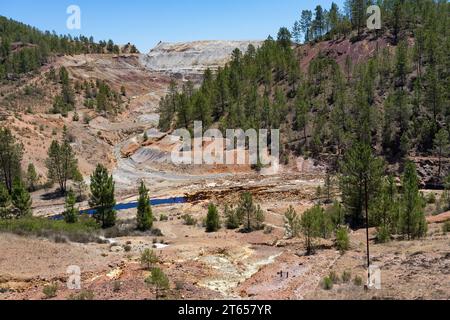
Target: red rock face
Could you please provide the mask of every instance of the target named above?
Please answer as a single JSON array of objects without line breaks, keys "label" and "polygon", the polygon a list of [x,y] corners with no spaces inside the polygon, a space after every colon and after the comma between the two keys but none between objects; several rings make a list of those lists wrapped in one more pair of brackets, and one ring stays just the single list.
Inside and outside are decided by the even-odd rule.
[{"label": "red rock face", "polygon": [[302,71],[307,72],[310,63],[321,53],[328,57],[333,59],[342,67],[344,67],[347,56],[350,56],[353,66],[366,61],[375,55],[378,51],[382,51],[384,48],[392,46],[386,38],[382,37],[376,39],[368,37],[363,40],[352,43],[350,39],[325,41],[315,44],[310,44],[302,46],[298,49],[302,58],[300,63]]}]

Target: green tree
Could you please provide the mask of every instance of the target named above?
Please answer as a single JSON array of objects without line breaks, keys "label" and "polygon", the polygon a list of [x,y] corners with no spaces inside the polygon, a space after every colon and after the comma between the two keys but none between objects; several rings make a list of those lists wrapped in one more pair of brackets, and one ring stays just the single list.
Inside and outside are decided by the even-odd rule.
[{"label": "green tree", "polygon": [[21,164],[22,159],[23,155],[23,145],[17,142],[10,129],[6,128],[0,128],[0,181],[3,182],[6,188],[11,195],[12,192],[14,179],[20,178]]},{"label": "green tree", "polygon": [[284,214],[285,234],[287,238],[295,238],[299,236],[300,230],[300,218],[295,210],[291,205]]},{"label": "green tree", "polygon": [[304,36],[304,42],[307,43],[311,40],[311,30],[312,16],[312,12],[309,10],[303,10],[301,14],[300,25],[301,31],[303,32]]},{"label": "green tree", "polygon": [[0,218],[6,218],[10,216],[11,197],[8,191],[4,185],[0,183]]},{"label": "green tree", "polygon": [[340,186],[342,193],[343,202],[347,212],[350,224],[354,228],[364,226],[364,208],[367,213],[380,187],[384,169],[384,162],[380,159],[374,156],[369,145],[360,143],[355,143],[353,147],[345,154],[344,159],[341,163],[341,171]]},{"label": "green tree", "polygon": [[30,216],[31,214],[32,199],[31,196],[26,189],[23,183],[20,179],[16,178],[13,184],[13,188],[11,197],[13,205],[17,209],[19,217],[23,217]]},{"label": "green tree", "polygon": [[419,179],[417,173],[415,164],[409,160],[406,164],[402,181],[403,190],[400,214],[400,230],[402,234],[407,236],[408,240],[419,238],[427,234],[427,224],[423,207],[423,203],[419,193]]},{"label": "green tree", "polygon": [[51,145],[48,152],[48,158],[46,164],[48,171],[48,177],[50,181],[57,182],[59,185],[59,189],[62,194],[65,194],[67,190],[67,182],[72,179],[78,168],[77,166],[78,162],[76,158],[72,148],[66,136],[65,135],[61,144],[57,141],[52,141]]},{"label": "green tree", "polygon": [[226,219],[225,224],[227,229],[232,230],[239,228],[241,222],[237,213],[233,208],[231,208],[227,205],[226,204],[224,211],[224,215]]},{"label": "green tree", "polygon": [[215,232],[219,230],[220,228],[220,219],[219,214],[217,208],[214,204],[210,204],[208,208],[208,212],[206,220],[206,231],[209,232]]},{"label": "green tree", "polygon": [[26,177],[28,186],[28,189],[31,191],[35,191],[36,189],[36,184],[38,180],[38,176],[34,165],[31,163],[28,165]]},{"label": "green tree", "polygon": [[89,203],[91,207],[95,210],[94,218],[98,221],[103,228],[108,228],[114,226],[116,222],[116,212],[114,209],[116,202],[115,203],[114,191],[115,189],[113,177],[108,175],[108,171],[102,164],[98,164],[94,172],[91,177],[91,183],[90,187],[91,191],[91,197]]},{"label": "green tree", "polygon": [[154,251],[149,249],[145,249],[142,253],[140,259],[141,265],[145,267],[147,269],[145,270],[150,270],[154,269],[154,267],[159,261],[158,257],[157,256]]},{"label": "green tree", "polygon": [[306,254],[309,255],[313,254],[315,245],[314,240],[320,236],[320,216],[323,215],[323,210],[320,206],[316,206],[311,209],[307,210],[300,218],[300,227],[305,243],[304,241],[305,246]]},{"label": "green tree", "polygon": [[143,231],[147,231],[151,229],[153,225],[153,215],[149,196],[148,195],[148,190],[145,185],[144,181],[142,181],[139,190],[139,196],[137,212],[137,226],[138,230]]},{"label": "green tree", "polygon": [[290,48],[290,47],[292,44],[292,35],[288,29],[284,27],[281,27],[279,31],[277,36],[277,40],[281,47],[286,48]]},{"label": "green tree", "polygon": [[244,222],[244,230],[247,232],[251,232],[256,230],[260,230],[264,221],[264,215],[260,207],[254,204],[252,194],[247,192],[246,192],[241,195],[241,197],[237,212],[240,221]]},{"label": "green tree", "polygon": [[156,291],[156,299],[159,299],[161,290],[167,290],[171,287],[170,286],[169,280],[165,273],[159,268],[155,268],[151,271],[151,275],[144,281],[149,285],[155,286],[154,287]]},{"label": "green tree", "polygon": [[63,213],[64,221],[69,224],[72,224],[77,222],[78,221],[79,211],[75,206],[76,202],[76,198],[74,193],[71,191],[69,191],[66,196],[65,205],[65,210]]},{"label": "green tree", "polygon": [[78,170],[77,169],[72,178],[75,188],[75,190],[77,194],[77,201],[80,202],[85,200],[85,195],[87,187],[83,177],[80,171]]},{"label": "green tree", "polygon": [[349,248],[350,244],[350,242],[347,228],[341,227],[337,229],[336,234],[336,246],[343,255]]},{"label": "green tree", "polygon": [[442,168],[442,158],[446,156],[450,153],[450,149],[449,136],[448,131],[444,129],[441,129],[436,135],[435,139],[434,140],[434,146],[435,152],[439,159],[439,163],[438,176],[439,180],[441,178]]},{"label": "green tree", "polygon": [[397,48],[396,59],[396,74],[395,74],[399,85],[402,87],[406,85],[406,77],[410,70],[409,69],[408,49],[408,45],[406,41],[401,41]]},{"label": "green tree", "polygon": [[371,223],[377,227],[377,240],[381,243],[385,243],[389,241],[393,233],[397,230],[399,206],[396,187],[394,177],[391,176],[383,180],[381,188],[379,193],[375,200],[373,208],[371,210]]}]

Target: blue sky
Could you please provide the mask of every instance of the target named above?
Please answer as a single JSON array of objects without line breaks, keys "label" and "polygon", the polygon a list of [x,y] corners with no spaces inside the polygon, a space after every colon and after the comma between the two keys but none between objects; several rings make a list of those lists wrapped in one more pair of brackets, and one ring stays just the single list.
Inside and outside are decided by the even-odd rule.
[{"label": "blue sky", "polygon": [[[59,34],[65,34],[94,36],[95,40],[106,40],[111,39],[120,44],[130,42],[135,43],[141,52],[146,52],[160,41],[176,42],[198,40],[254,40],[265,39],[270,34],[275,36],[280,26],[291,27],[303,9],[314,9],[317,3],[328,9],[333,0],[176,0],[57,0],[20,0],[8,1],[2,0],[0,7],[0,15],[8,17],[37,27],[43,30],[54,30]],[[73,33],[66,28],[66,21],[69,16],[66,12],[67,7],[72,4],[77,5],[81,8],[81,15],[82,29]],[[341,8],[344,0],[334,0]]]}]

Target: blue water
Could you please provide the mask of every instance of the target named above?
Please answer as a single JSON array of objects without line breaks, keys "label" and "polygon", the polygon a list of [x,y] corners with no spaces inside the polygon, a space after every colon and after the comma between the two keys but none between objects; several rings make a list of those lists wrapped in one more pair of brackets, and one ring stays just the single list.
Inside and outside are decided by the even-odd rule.
[{"label": "blue water", "polygon": [[[186,202],[186,198],[184,197],[174,197],[176,198],[158,199],[154,199],[150,201],[151,205],[154,206],[166,205],[177,204],[181,204]],[[119,211],[131,209],[134,209],[138,207],[138,202],[129,202],[131,203],[127,203],[117,204],[114,208],[114,210]],[[86,209],[88,210],[84,210],[80,211],[80,214],[92,215],[95,214],[96,210],[94,209]],[[62,220],[64,216],[60,215],[55,216],[51,217],[52,220]]]}]

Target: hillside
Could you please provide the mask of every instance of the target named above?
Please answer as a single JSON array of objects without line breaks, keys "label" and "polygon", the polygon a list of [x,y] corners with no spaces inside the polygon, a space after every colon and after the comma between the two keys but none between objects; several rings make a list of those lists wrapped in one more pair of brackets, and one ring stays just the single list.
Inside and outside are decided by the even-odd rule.
[{"label": "hillside", "polygon": [[[448,24],[448,4],[427,2],[428,10],[422,11],[407,19],[421,21],[417,24],[407,23],[400,29],[395,27],[396,12],[391,12],[392,24],[377,32],[359,31],[348,31],[343,36],[337,26],[304,45],[293,44],[289,30],[281,28],[276,40],[269,38],[258,49],[251,45],[244,51],[234,50],[232,62],[216,73],[205,72],[203,86],[192,94],[187,91],[189,87],[178,88],[178,93],[172,92],[160,104],[161,113],[160,128],[166,130],[173,128],[192,128],[193,121],[202,120],[205,128],[215,124],[221,128],[253,128],[282,129],[283,161],[286,165],[296,156],[312,157],[327,162],[332,170],[338,170],[338,163],[356,141],[371,145],[376,154],[383,157],[390,166],[390,172],[399,173],[405,160],[429,157],[432,165],[421,171],[423,183],[429,186],[442,187],[444,178],[449,169],[449,161],[440,150],[448,149],[450,115],[449,90],[450,83],[448,54],[445,46],[449,43],[447,33],[441,27],[437,28],[437,21],[444,25]],[[412,10],[411,4],[405,3],[401,9],[405,12]],[[439,158],[438,163],[430,158]]]}]

